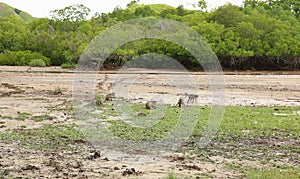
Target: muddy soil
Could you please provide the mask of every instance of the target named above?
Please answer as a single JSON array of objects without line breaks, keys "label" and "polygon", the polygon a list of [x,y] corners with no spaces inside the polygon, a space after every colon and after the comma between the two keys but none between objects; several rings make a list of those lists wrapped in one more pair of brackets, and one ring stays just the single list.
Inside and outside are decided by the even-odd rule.
[{"label": "muddy soil", "polygon": [[[166,71],[153,71],[138,69],[128,69],[124,71],[107,71],[98,73],[93,89],[87,89],[104,95],[115,91],[116,97],[133,102],[145,102],[154,98],[163,103],[175,105],[179,97],[186,93],[199,95],[197,102],[191,105],[207,105],[214,104],[212,85],[220,86],[224,85],[224,97],[226,105],[257,106],[300,106],[300,72],[294,72],[225,72],[225,76],[218,76],[221,81],[209,81],[210,76],[202,72]],[[179,176],[190,178],[197,176],[204,176],[216,178],[239,178],[241,174],[227,167],[227,164],[234,162],[240,165],[250,165],[256,167],[263,167],[258,162],[252,161],[230,160],[217,155],[206,160],[198,160],[199,156],[186,156],[189,154],[171,154],[164,157],[154,158],[146,162],[140,161],[123,161],[110,159],[105,156],[94,157],[96,150],[88,144],[79,144],[77,152],[62,151],[46,152],[22,147],[13,142],[9,144],[0,141],[0,176],[50,178],[125,178],[129,177],[146,178],[164,178],[171,172]],[[38,128],[46,124],[54,124],[59,123],[70,124],[75,122],[69,108],[72,102],[72,90],[76,76],[72,70],[65,70],[57,67],[41,68],[15,67],[1,66],[0,71],[0,133],[23,127],[29,128]],[[29,120],[20,121],[16,119],[21,113],[29,113],[33,116],[48,114],[54,118],[51,120],[36,122]],[[56,90],[61,90],[62,94],[55,94]]]}]

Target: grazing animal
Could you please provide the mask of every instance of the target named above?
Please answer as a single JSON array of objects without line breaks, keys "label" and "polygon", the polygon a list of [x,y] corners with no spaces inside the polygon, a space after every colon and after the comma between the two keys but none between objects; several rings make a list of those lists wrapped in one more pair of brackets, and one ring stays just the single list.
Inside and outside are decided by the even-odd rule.
[{"label": "grazing animal", "polygon": [[189,94],[185,93],[185,94],[188,98],[187,103],[195,103],[196,102],[198,97],[199,97],[199,95],[193,94]]},{"label": "grazing animal", "polygon": [[157,102],[155,101],[148,101],[145,105],[146,109],[156,109],[156,106]]},{"label": "grazing animal", "polygon": [[174,106],[176,106],[180,107],[185,106],[184,100],[181,96],[178,100],[177,104]]}]

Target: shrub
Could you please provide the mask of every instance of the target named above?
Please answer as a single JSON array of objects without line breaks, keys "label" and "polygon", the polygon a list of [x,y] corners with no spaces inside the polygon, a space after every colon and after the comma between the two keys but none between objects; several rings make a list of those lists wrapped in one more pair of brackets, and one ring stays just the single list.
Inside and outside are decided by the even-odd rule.
[{"label": "shrub", "polygon": [[45,64],[44,60],[40,59],[34,59],[30,61],[29,65],[32,67],[45,67],[46,66],[46,62]]},{"label": "shrub", "polygon": [[4,52],[6,53],[0,53],[0,65],[9,65],[16,66],[29,65],[32,59],[42,59],[46,65],[46,66],[50,65],[50,59],[37,52],[33,52],[29,50],[23,51],[10,51],[8,50]]},{"label": "shrub", "polygon": [[9,60],[5,54],[1,53],[0,54],[0,65],[10,65],[9,62]]},{"label": "shrub", "polygon": [[64,63],[61,65],[61,68],[76,68],[76,64]]}]

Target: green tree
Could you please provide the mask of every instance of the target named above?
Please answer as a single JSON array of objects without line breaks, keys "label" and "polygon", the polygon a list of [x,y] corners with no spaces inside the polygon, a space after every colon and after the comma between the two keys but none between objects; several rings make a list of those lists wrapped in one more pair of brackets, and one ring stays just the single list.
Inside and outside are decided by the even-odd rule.
[{"label": "green tree", "polygon": [[176,9],[177,9],[177,15],[182,16],[186,15],[187,13],[187,11],[185,10],[183,5],[179,5]]},{"label": "green tree", "polygon": [[156,16],[156,14],[154,10],[152,10],[150,6],[146,5],[145,6],[139,7],[136,8],[134,14],[136,17],[143,17]]},{"label": "green tree", "polygon": [[29,35],[29,32],[27,24],[21,19],[15,16],[10,16],[4,17],[0,16],[0,52],[6,50],[18,51],[19,50],[25,50],[27,46],[27,40],[26,40]]},{"label": "green tree", "polygon": [[90,12],[90,9],[81,4],[74,4],[76,5],[69,6],[62,9],[58,9],[58,10],[51,11],[51,15],[52,19],[56,20],[57,21],[66,21],[77,22],[86,20],[86,19]]},{"label": "green tree", "polygon": [[244,15],[243,11],[241,11],[239,7],[229,3],[225,5],[220,7],[213,12],[212,13],[211,21],[212,20],[225,26],[225,28],[237,26],[236,25],[239,23],[243,21],[244,21]]},{"label": "green tree", "polygon": [[199,0],[198,3],[198,7],[199,7],[201,11],[206,11],[207,9],[207,4],[205,0]]}]

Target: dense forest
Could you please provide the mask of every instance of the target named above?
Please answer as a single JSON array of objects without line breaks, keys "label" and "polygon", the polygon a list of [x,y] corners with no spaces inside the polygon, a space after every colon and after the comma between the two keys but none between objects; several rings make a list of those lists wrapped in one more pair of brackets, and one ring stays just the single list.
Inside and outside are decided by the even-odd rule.
[{"label": "dense forest", "polygon": [[[183,6],[173,7],[161,4],[145,5],[133,0],[124,9],[117,7],[111,13],[96,13],[89,19],[90,9],[82,5],[74,5],[57,10],[51,11],[51,18],[29,18],[25,19],[15,15],[1,15],[7,5],[1,3],[0,13],[0,65],[52,65],[66,67],[73,67],[78,61],[82,53],[92,39],[105,30],[114,25],[128,20],[143,17],[152,17],[172,19],[187,25],[203,36],[218,57],[223,69],[248,70],[300,70],[300,0],[245,0],[241,7],[228,3],[208,12],[205,0],[200,0],[197,6],[197,10],[187,10]],[[183,49],[172,43],[153,39],[145,39],[128,43],[114,51],[106,60],[105,67],[117,67],[122,65],[127,61],[142,54],[155,53],[167,55],[177,60],[187,68],[198,70],[202,68],[195,63],[193,57]],[[22,14],[22,10],[14,9],[14,14]]]}]

